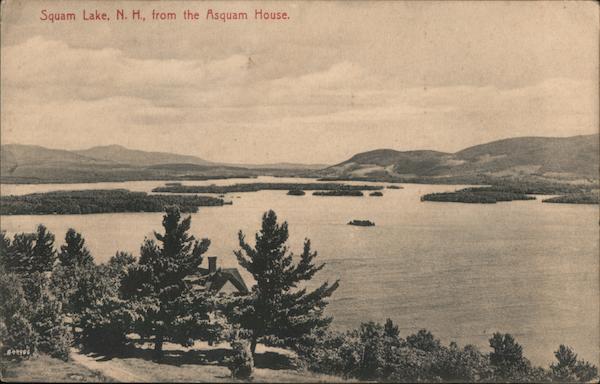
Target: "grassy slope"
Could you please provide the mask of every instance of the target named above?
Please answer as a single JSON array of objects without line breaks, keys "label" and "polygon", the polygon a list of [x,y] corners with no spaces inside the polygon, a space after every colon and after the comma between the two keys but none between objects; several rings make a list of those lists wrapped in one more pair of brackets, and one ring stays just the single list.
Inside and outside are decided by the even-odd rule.
[{"label": "grassy slope", "polygon": [[[126,355],[107,358],[102,356],[84,355],[74,350],[72,356],[74,360],[92,369],[97,370],[118,381],[159,382],[232,382],[229,369],[222,363],[222,359],[229,350],[227,343],[213,346],[209,346],[204,342],[196,342],[192,348],[186,348],[170,343],[165,343],[165,356],[161,364],[152,360],[151,344],[140,345],[133,351]],[[275,348],[269,348],[259,345],[257,349],[258,356],[252,382],[340,382],[344,380],[340,377],[311,373],[312,372],[294,370],[287,362],[286,356],[291,352]]]},{"label": "grassy slope", "polygon": [[99,373],[73,362],[67,362],[44,355],[43,355],[19,362],[6,362],[7,367],[6,372],[2,379],[3,382],[110,382],[111,380]]}]

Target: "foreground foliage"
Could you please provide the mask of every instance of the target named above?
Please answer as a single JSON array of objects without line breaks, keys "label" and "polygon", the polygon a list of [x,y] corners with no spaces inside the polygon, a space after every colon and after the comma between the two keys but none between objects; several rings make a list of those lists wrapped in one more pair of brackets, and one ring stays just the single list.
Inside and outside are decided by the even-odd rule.
[{"label": "foreground foliage", "polygon": [[268,336],[288,344],[317,328],[326,327],[333,319],[322,315],[327,303],[326,299],[339,287],[337,281],[332,284],[324,283],[309,293],[306,288],[298,289],[300,283],[311,280],[315,274],[323,268],[325,264],[317,265],[313,263],[318,253],[311,251],[310,240],[306,239],[299,261],[295,263],[293,254],[289,252],[286,244],[289,235],[287,223],[278,224],[275,212],[271,210],[263,214],[261,230],[255,234],[255,247],[247,243],[243,232],[238,232],[240,249],[235,252],[240,265],[251,273],[256,283],[248,297],[243,298],[236,303],[237,311],[231,318],[243,328],[251,331],[251,352],[255,352],[257,342],[260,338]]},{"label": "foreground foliage", "polygon": [[597,367],[585,361],[579,360],[570,348],[561,345],[555,353],[557,361],[547,369],[535,367],[524,357],[522,348],[511,335],[495,333],[489,341],[492,352],[487,354],[471,344],[460,348],[455,342],[446,347],[428,331],[422,330],[405,338],[400,337],[397,327],[389,319],[385,325],[372,322],[364,323],[358,328],[344,333],[320,330],[305,337],[299,345],[297,351],[306,363],[308,368],[317,372],[333,374],[348,378],[356,378],[360,380],[402,382],[583,382],[598,379]]},{"label": "foreground foliage", "polygon": [[211,242],[207,239],[197,240],[188,233],[191,223],[191,216],[182,220],[179,209],[175,207],[168,207],[163,220],[164,234],[154,233],[158,244],[153,239],[146,239],[142,246],[139,262],[129,266],[122,280],[121,292],[124,299],[129,301],[136,314],[135,332],[144,337],[153,336],[157,355],[161,357],[163,341],[172,341],[187,345],[190,339],[196,339],[195,333],[199,332],[208,325],[207,309],[202,307],[203,296],[194,292],[185,282],[185,278],[198,272],[204,256]]},{"label": "foreground foliage", "polygon": [[185,278],[197,273],[210,243],[207,239],[197,240],[190,234],[191,217],[182,218],[178,208],[169,206],[163,218],[164,233],[155,233],[156,240],[145,239],[138,259],[127,253],[117,252],[106,264],[95,264],[82,235],[73,229],[67,231],[63,245],[56,251],[54,235],[41,225],[32,233],[18,233],[11,238],[0,232],[0,340],[3,354],[8,349],[28,351],[28,355],[45,354],[67,360],[71,346],[78,344],[93,352],[113,354],[126,347],[129,341],[127,334],[134,333],[154,343],[158,358],[162,353],[163,342],[170,341],[189,347],[195,340],[231,341],[232,352],[224,362],[235,379],[251,380],[257,342],[290,348],[296,351],[303,364],[311,371],[366,381],[417,382],[586,382],[598,380],[597,367],[581,358],[568,346],[561,344],[554,353],[556,361],[547,368],[536,367],[526,358],[522,346],[509,334],[496,333],[489,339],[490,351],[482,351],[474,346],[443,345],[431,332],[424,330],[402,337],[398,325],[389,319],[385,324],[367,322],[348,332],[335,332],[328,327],[333,318],[324,315],[328,299],[338,287],[338,282],[321,284],[311,291],[305,287],[324,266],[315,262],[317,254],[306,239],[302,254],[295,256],[287,249],[288,231],[287,222],[279,223],[274,211],[265,212],[253,245],[247,242],[243,233],[239,233],[240,249],[235,252],[239,262],[257,281],[249,295],[215,295],[188,284]]}]

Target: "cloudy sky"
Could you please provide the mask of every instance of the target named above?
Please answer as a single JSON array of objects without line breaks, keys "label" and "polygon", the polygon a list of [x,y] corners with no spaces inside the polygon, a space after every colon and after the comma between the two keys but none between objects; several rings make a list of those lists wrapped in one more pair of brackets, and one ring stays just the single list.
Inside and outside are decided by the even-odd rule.
[{"label": "cloudy sky", "polygon": [[[568,136],[598,132],[598,84],[599,30],[598,5],[594,2],[349,2],[212,3],[208,2],[41,2],[13,0],[2,4],[1,143],[35,144],[55,148],[79,149],[97,145],[120,144],[131,148],[191,154],[213,161],[242,163],[291,162],[336,163],[356,153],[377,148],[458,150],[467,146],[512,136]],[[114,13],[119,7],[127,12],[139,8],[148,19],[153,9],[176,12],[179,21],[114,21]],[[248,12],[252,20],[220,22],[204,19],[208,10]],[[253,21],[255,7],[288,12],[291,20],[275,22]],[[76,12],[77,21],[52,23],[39,20],[42,8],[52,12]],[[81,21],[82,9],[106,11],[113,20],[106,22]],[[200,21],[182,21],[184,8],[201,12]]]}]

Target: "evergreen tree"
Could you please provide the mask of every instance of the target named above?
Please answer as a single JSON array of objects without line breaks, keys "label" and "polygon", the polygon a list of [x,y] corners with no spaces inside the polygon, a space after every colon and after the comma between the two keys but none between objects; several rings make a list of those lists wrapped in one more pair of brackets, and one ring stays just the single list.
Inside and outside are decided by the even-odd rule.
[{"label": "evergreen tree", "polygon": [[7,236],[5,231],[0,231],[0,273],[8,273],[7,269],[8,255],[11,245],[11,239]]},{"label": "evergreen tree", "polygon": [[554,352],[557,362],[552,364],[550,368],[554,381],[561,382],[589,382],[598,378],[597,367],[586,361],[580,360],[577,359],[577,355],[572,348],[564,345],[560,345],[558,350]]},{"label": "evergreen tree", "polygon": [[[167,207],[163,220],[164,234],[154,233],[159,245],[154,240],[146,239],[142,246],[139,262],[130,266],[127,273],[123,279],[121,288],[123,297],[131,301],[134,310],[138,313],[141,320],[136,323],[136,331],[143,336],[154,336],[156,353],[159,358],[162,354],[163,341],[187,342],[179,337],[182,333],[178,325],[182,325],[181,317],[188,317],[189,312],[193,313],[194,324],[200,326],[208,317],[201,304],[202,299],[193,295],[183,278],[197,272],[210,243],[208,239],[197,240],[188,233],[191,222],[191,215],[181,221],[179,207]],[[189,322],[183,322],[190,331],[195,327]],[[191,338],[195,335],[187,333]]]},{"label": "evergreen tree", "polygon": [[399,329],[398,325],[395,325],[392,320],[388,318],[384,326],[384,333],[386,337],[397,339],[399,336]]},{"label": "evergreen tree", "polygon": [[12,272],[20,274],[28,274],[33,268],[35,239],[36,239],[35,234],[29,233],[20,233],[14,235],[13,239],[7,254],[6,263],[8,272]]},{"label": "evergreen tree", "polygon": [[37,272],[41,273],[45,272],[52,271],[56,258],[56,251],[54,248],[54,235],[48,231],[46,227],[40,224],[37,228],[36,233],[25,233],[15,234],[12,241],[3,233],[0,239],[0,252],[3,266],[7,272],[12,272],[27,275]]},{"label": "evergreen tree", "polygon": [[243,299],[242,306],[247,305],[247,309],[238,317],[241,325],[252,332],[251,341],[251,352],[255,353],[257,341],[264,336],[271,336],[292,343],[304,335],[319,327],[326,327],[333,318],[322,316],[327,303],[326,299],[338,288],[338,280],[333,284],[325,283],[313,291],[307,292],[306,288],[298,289],[299,283],[310,280],[325,264],[317,266],[312,262],[318,254],[311,251],[310,240],[305,239],[304,248],[299,261],[295,264],[293,254],[288,252],[286,244],[288,237],[288,226],[286,222],[279,226],[275,212],[271,210],[263,214],[261,230],[255,236],[256,243],[254,247],[248,244],[242,231],[239,232],[239,242],[241,249],[235,251],[239,264],[251,273],[256,282],[250,297]]},{"label": "evergreen tree", "polygon": [[85,307],[85,299],[81,299],[89,294],[85,290],[84,284],[87,277],[94,272],[97,267],[94,262],[91,254],[85,246],[85,241],[81,234],[70,228],[65,235],[65,244],[61,246],[61,250],[57,256],[60,262],[55,268],[52,275],[50,284],[53,294],[62,304],[64,311],[76,317]]},{"label": "evergreen tree", "polygon": [[523,355],[523,350],[521,345],[516,342],[512,335],[497,333],[493,333],[493,337],[489,339],[490,346],[495,350],[490,353],[490,363],[494,367],[499,379],[506,380],[516,380],[522,377],[530,369],[530,363]]},{"label": "evergreen tree", "polygon": [[61,251],[58,255],[61,265],[68,267],[78,265],[86,265],[93,264],[93,259],[89,251],[85,246],[85,241],[81,234],[70,228],[67,232],[65,238],[65,245],[61,246]]},{"label": "evergreen tree", "polygon": [[44,225],[40,224],[37,228],[36,239],[33,249],[33,258],[32,265],[33,269],[32,272],[43,272],[52,271],[56,258],[56,251],[54,247],[55,236],[50,232],[47,229]]},{"label": "evergreen tree", "polygon": [[9,273],[5,274],[0,274],[0,342],[4,347],[31,351],[32,353],[35,349],[37,337],[29,320],[31,316],[32,309],[27,300],[26,295],[22,287],[21,277],[14,273]]}]

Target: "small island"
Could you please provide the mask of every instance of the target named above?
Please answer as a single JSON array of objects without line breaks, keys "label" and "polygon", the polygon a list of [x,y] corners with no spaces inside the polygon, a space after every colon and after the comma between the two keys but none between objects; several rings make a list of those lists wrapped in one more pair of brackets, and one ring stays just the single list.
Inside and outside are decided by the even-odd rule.
[{"label": "small island", "polygon": [[343,196],[360,197],[364,195],[362,191],[358,190],[332,190],[330,191],[321,191],[313,192],[314,197],[315,196]]},{"label": "small island", "polygon": [[558,196],[542,200],[543,203],[551,203],[574,204],[600,204],[600,197],[599,193],[580,193],[565,195]]},{"label": "small island", "polygon": [[376,192],[372,192],[368,195],[370,196],[377,197],[382,197],[383,195],[383,193],[378,191],[374,191]]},{"label": "small island", "polygon": [[359,226],[375,226],[375,223],[371,221],[367,220],[356,220],[356,219],[347,223],[348,225]]},{"label": "small island", "polygon": [[498,202],[503,202],[517,200],[535,200],[535,197],[524,193],[498,189],[491,187],[483,187],[481,188],[467,188],[451,192],[444,192],[427,194],[421,197],[421,201],[450,202],[468,203],[489,204],[494,204]]},{"label": "small island", "polygon": [[403,189],[399,186],[395,185],[389,185],[385,187],[388,189]]},{"label": "small island", "polygon": [[303,196],[306,194],[304,190],[298,189],[290,189],[287,194],[287,195],[296,196]]},{"label": "small island", "polygon": [[56,214],[60,215],[73,214],[85,214],[127,212],[163,212],[166,206],[178,205],[183,213],[196,213],[199,206],[220,206],[231,203],[219,198],[207,196],[150,195],[144,192],[133,192],[123,189],[115,189],[113,190],[94,190],[60,191],[14,196],[1,196],[0,201],[0,215],[45,215]]}]

